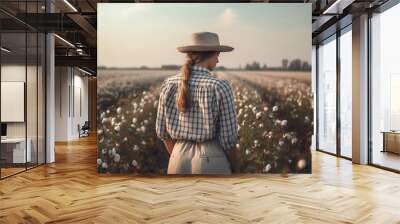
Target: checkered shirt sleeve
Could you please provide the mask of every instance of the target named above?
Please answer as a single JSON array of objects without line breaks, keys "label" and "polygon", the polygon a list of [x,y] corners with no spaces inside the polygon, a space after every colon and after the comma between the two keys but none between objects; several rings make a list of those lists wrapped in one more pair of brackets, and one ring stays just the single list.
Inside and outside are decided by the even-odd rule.
[{"label": "checkered shirt sleeve", "polygon": [[160,97],[158,102],[158,106],[156,122],[155,127],[156,125],[156,133],[159,138],[163,140],[171,139],[171,137],[167,131],[166,124],[166,108],[163,102],[165,101],[166,93],[167,90],[166,85],[167,83],[165,79],[160,88],[161,88]]},{"label": "checkered shirt sleeve", "polygon": [[235,148],[238,141],[238,125],[233,91],[230,83],[226,80],[222,80],[222,85],[219,85],[216,92],[217,96],[219,115],[219,130],[217,134],[220,143],[224,150],[231,150]]}]

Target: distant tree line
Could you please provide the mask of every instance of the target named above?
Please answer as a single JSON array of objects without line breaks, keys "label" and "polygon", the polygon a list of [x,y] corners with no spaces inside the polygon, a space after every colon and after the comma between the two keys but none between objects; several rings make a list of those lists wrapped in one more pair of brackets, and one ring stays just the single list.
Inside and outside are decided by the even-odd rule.
[{"label": "distant tree line", "polygon": [[289,62],[289,60],[287,59],[283,59],[282,62],[281,67],[268,67],[266,63],[262,65],[258,62],[254,62],[246,64],[243,69],[240,65],[239,68],[241,70],[283,70],[302,71],[307,71],[311,70],[311,66],[308,62],[304,61],[302,61],[299,59],[295,59]]},{"label": "distant tree line", "polygon": [[[223,66],[218,66],[214,69],[217,70],[228,70],[226,69],[233,70],[273,70],[296,71],[310,71],[311,69],[311,65],[306,61],[302,61],[299,59],[295,59],[290,61],[287,59],[282,59],[282,61],[281,66],[277,67],[270,67],[266,65],[268,64],[262,64],[262,66],[259,62],[255,61],[251,63],[247,63],[243,68],[240,64],[238,68],[227,68]],[[165,64],[167,65],[163,65],[160,67],[151,67],[145,66],[125,68],[115,68],[116,69],[129,69],[138,70],[148,69],[175,70],[179,70],[181,67],[181,65],[171,64]],[[102,66],[97,67],[100,69],[114,69],[114,68],[108,67]]]},{"label": "distant tree line", "polygon": [[168,70],[176,70],[180,69],[181,66],[172,64],[168,64],[170,65],[163,65],[162,64],[161,69]]}]

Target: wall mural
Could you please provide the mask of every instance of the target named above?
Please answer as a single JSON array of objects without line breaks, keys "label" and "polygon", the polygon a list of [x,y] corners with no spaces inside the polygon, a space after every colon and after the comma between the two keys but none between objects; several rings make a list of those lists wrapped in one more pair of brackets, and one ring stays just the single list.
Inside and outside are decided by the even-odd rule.
[{"label": "wall mural", "polygon": [[[186,62],[185,53],[176,50],[178,46],[187,46],[183,40],[195,41],[193,35],[205,31],[218,35],[221,45],[226,43],[235,49],[229,52],[220,52],[217,65],[210,70],[208,80],[226,80],[232,92],[237,125],[236,161],[226,154],[227,162],[235,161],[238,165],[236,173],[311,173],[311,157],[310,148],[313,131],[313,102],[311,86],[311,37],[308,33],[311,28],[310,7],[306,4],[256,4],[214,4],[178,4],[136,3],[132,4],[99,4],[99,23],[98,110],[98,149],[97,168],[99,173],[127,173],[144,175],[189,174],[209,174],[203,170],[219,169],[223,161],[208,155],[212,149],[190,143],[190,148],[175,144],[171,155],[166,145],[157,134],[157,116],[161,116],[160,108],[166,108],[166,103],[176,102],[180,81],[170,82],[168,96],[165,81],[182,78],[182,65]],[[214,133],[218,136],[222,135],[222,115],[218,114],[223,103],[217,104],[219,108],[210,108],[218,99],[218,89],[211,93],[203,93],[209,96],[215,96],[214,101],[204,106],[201,99],[195,99],[197,92],[191,92],[193,104],[198,106],[197,110],[211,110],[216,117]],[[205,133],[182,128],[191,115],[177,115],[178,121],[171,126],[171,120],[163,120],[167,132],[173,136],[188,136],[192,134]],[[151,16],[153,24],[152,29],[138,22],[141,18]],[[199,83],[195,81],[196,75],[192,75],[188,87],[194,91]],[[213,168],[204,167],[204,158],[216,161]],[[204,113],[199,121],[202,125],[196,127],[208,127]],[[270,22],[274,16],[284,20]],[[210,65],[213,59],[205,60],[204,65]],[[204,19],[204,13],[208,10],[210,18]],[[179,166],[174,173],[169,166]],[[176,30],[167,28],[173,24],[177,26]],[[190,149],[194,154],[188,159],[189,153]],[[212,87],[203,87],[207,92]],[[172,113],[167,108],[163,113]],[[122,24],[112,27],[108,24]],[[196,149],[201,151],[198,157]],[[221,144],[219,150],[224,152]],[[163,101],[159,99],[164,94]],[[173,155],[180,158],[170,158]],[[172,165],[168,163],[180,163]]]}]

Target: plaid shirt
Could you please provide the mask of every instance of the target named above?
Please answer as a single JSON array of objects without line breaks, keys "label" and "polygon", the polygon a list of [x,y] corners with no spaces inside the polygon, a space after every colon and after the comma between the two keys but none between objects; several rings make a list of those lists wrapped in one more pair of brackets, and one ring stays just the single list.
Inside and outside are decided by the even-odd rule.
[{"label": "plaid shirt", "polygon": [[226,80],[222,80],[212,76],[208,69],[198,66],[192,66],[190,77],[188,81],[191,97],[191,107],[186,113],[182,113],[177,110],[176,103],[176,99],[178,87],[178,83],[181,77],[180,73],[165,79],[161,86],[156,123],[156,132],[158,137],[163,140],[169,139],[182,140],[201,142],[218,138],[220,144],[224,150],[234,149],[238,141],[238,129],[236,111],[233,92],[230,83]]}]

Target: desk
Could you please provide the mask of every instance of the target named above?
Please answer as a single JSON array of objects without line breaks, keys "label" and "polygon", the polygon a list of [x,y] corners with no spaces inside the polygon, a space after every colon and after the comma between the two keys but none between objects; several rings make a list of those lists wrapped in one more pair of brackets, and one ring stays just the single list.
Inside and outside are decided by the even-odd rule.
[{"label": "desk", "polygon": [[382,152],[390,152],[400,154],[400,131],[383,131],[380,133],[383,133],[383,148]]},{"label": "desk", "polygon": [[[27,138],[27,142],[26,153],[25,150],[25,138],[7,138],[5,139],[1,139],[1,156],[6,162],[7,163],[20,163],[31,162],[31,148],[32,142],[30,138]],[[27,161],[24,160],[27,158]]]}]

